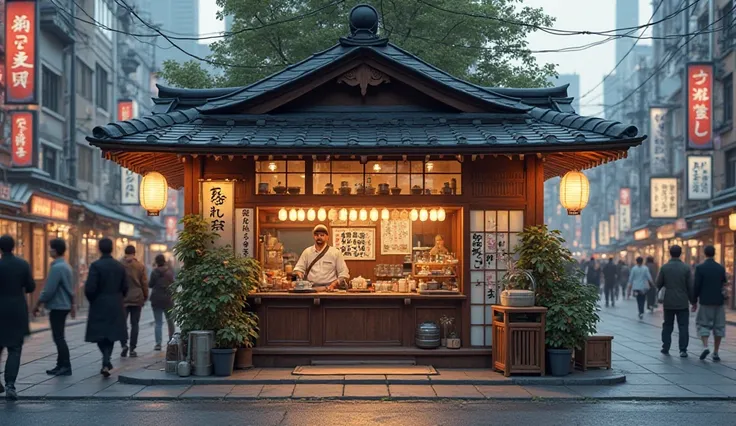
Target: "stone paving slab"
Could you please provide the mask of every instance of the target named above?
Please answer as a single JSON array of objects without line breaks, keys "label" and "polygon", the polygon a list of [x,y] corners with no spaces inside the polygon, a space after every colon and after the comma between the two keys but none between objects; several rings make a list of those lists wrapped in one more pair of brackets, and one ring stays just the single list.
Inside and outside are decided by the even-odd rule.
[{"label": "stone paving slab", "polygon": [[375,400],[389,399],[389,390],[387,385],[375,385],[353,384],[344,385],[343,393],[344,399],[352,399],[350,398],[365,400],[377,399]]}]

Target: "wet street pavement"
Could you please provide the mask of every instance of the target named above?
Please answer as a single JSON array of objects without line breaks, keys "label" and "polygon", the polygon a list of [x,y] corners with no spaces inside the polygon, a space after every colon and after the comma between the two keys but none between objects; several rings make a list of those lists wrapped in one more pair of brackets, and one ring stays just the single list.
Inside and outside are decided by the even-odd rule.
[{"label": "wet street pavement", "polygon": [[199,426],[203,424],[232,425],[319,425],[323,426],[396,425],[428,426],[433,425],[543,425],[547,426],[566,425],[624,426],[629,425],[666,426],[689,425],[733,425],[736,417],[736,405],[728,402],[668,403],[638,402],[571,402],[567,401],[493,402],[468,403],[458,402],[424,402],[420,403],[400,402],[236,402],[214,401],[170,402],[96,401],[53,401],[49,402],[31,402],[10,407],[0,407],[0,424],[18,426],[76,426],[92,424],[96,426],[121,425],[158,425]]}]

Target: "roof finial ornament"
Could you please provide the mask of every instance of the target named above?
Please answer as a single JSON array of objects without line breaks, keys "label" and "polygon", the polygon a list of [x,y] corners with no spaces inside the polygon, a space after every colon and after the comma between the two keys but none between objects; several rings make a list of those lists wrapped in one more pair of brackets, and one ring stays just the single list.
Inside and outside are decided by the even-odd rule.
[{"label": "roof finial ornament", "polygon": [[349,18],[350,36],[341,38],[340,43],[344,46],[382,46],[388,43],[388,39],[384,38],[379,38],[378,34],[379,20],[379,15],[377,11],[373,6],[365,4],[360,4],[353,7],[349,14]]}]

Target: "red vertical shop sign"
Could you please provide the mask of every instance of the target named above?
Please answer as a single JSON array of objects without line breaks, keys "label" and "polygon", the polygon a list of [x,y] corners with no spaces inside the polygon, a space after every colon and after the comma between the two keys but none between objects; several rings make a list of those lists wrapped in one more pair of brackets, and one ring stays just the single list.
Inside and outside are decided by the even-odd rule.
[{"label": "red vertical shop sign", "polygon": [[124,121],[129,120],[135,117],[135,111],[134,102],[131,100],[118,100],[117,107],[118,117],[118,121]]},{"label": "red vertical shop sign", "polygon": [[687,111],[688,117],[687,122],[687,148],[697,150],[713,150],[713,67],[712,63],[689,63],[686,68],[687,92]]},{"label": "red vertical shop sign", "polygon": [[34,158],[36,155],[35,145],[34,141],[36,137],[35,132],[35,113],[32,111],[12,111],[9,113],[11,126],[11,138],[12,160],[13,165],[19,167],[29,167],[35,165]]},{"label": "red vertical shop sign", "polygon": [[5,104],[37,104],[37,2],[30,0],[6,0],[5,13],[5,71],[6,75]]}]

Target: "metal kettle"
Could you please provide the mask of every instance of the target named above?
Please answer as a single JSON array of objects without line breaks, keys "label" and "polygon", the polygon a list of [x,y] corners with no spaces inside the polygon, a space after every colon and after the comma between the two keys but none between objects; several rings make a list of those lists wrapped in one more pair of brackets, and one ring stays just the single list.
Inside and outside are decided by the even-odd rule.
[{"label": "metal kettle", "polygon": [[[192,346],[191,337],[191,332],[188,336],[187,353],[187,358],[179,363],[177,367],[177,374],[181,377],[187,377],[191,375],[191,344]],[[181,354],[180,355],[181,360]]]}]

